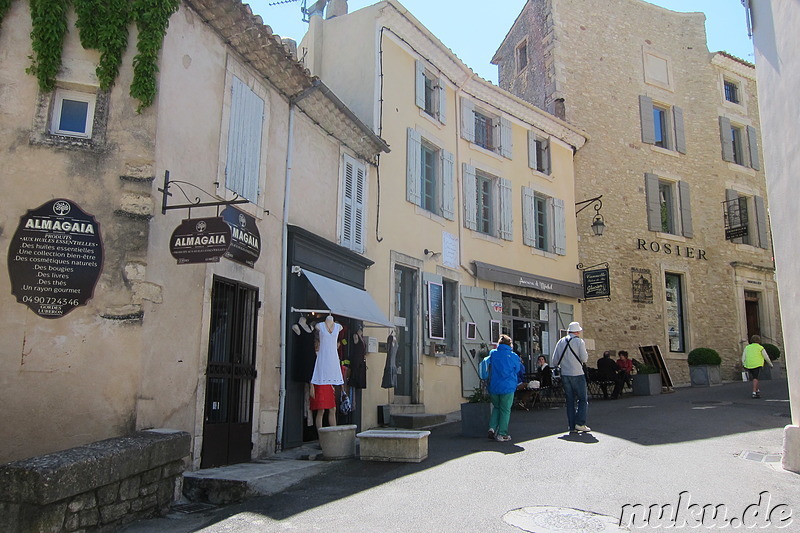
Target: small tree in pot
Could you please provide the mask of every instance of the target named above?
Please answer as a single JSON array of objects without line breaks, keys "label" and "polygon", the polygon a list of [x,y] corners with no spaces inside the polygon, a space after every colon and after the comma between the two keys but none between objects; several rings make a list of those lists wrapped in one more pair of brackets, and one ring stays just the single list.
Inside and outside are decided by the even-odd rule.
[{"label": "small tree in pot", "polygon": [[702,347],[696,348],[689,352],[687,362],[689,366],[691,382],[692,386],[702,386],[721,385],[722,382],[720,370],[721,358],[716,350],[709,348]]}]

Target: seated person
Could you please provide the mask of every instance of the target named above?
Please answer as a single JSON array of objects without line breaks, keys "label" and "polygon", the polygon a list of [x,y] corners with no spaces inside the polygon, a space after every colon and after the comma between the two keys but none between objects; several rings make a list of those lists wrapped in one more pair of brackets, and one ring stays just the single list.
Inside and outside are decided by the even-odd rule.
[{"label": "seated person", "polygon": [[605,351],[602,358],[597,362],[598,378],[605,399],[609,399],[606,382],[614,382],[614,388],[610,399],[617,399],[621,391],[624,381],[624,377],[620,374],[619,369],[616,363],[611,357],[610,351]]},{"label": "seated person", "polygon": [[552,387],[552,368],[548,365],[544,355],[538,355],[535,373],[535,378],[539,383],[541,388]]},{"label": "seated person", "polygon": [[616,362],[620,373],[623,377],[624,384],[630,387],[631,385],[631,376],[633,369],[633,361],[629,358],[628,351],[622,350],[618,353],[619,357]]}]

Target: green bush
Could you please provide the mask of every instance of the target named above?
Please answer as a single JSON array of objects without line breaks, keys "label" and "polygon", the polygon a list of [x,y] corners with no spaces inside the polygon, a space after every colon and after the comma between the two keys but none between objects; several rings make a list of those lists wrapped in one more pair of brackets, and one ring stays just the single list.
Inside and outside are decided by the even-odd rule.
[{"label": "green bush", "polygon": [[780,357],[781,353],[780,349],[774,344],[764,343],[766,344],[762,344],[770,359],[770,360],[775,361]]},{"label": "green bush", "polygon": [[640,364],[637,369],[637,374],[656,374],[660,373],[659,369],[654,366],[646,364]]},{"label": "green bush", "polygon": [[473,390],[473,392],[467,399],[468,403],[489,403],[491,400],[488,394],[483,391],[481,387],[478,387]]},{"label": "green bush", "polygon": [[718,353],[718,352],[710,348],[696,348],[689,352],[687,361],[690,366],[705,365],[717,365],[721,364],[721,358]]}]

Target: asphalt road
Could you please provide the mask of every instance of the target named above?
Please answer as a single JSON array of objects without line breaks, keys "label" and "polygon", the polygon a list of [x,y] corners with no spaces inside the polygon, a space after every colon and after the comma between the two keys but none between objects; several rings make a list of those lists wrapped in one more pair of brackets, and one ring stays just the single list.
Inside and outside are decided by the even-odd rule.
[{"label": "asphalt road", "polygon": [[[592,434],[567,435],[564,408],[512,411],[510,444],[460,436],[460,423],[435,427],[429,439],[429,459],[419,464],[364,462],[355,459],[336,462],[322,473],[278,494],[198,514],[136,523],[123,530],[130,533],[154,531],[253,532],[291,531],[360,532],[411,532],[628,531],[616,526],[602,530],[593,521],[554,522],[554,528],[529,526],[551,508],[575,509],[609,517],[608,522],[618,522],[625,505],[725,506],[727,517],[759,521],[758,509],[779,509],[760,531],[800,531],[800,475],[782,470],[779,462],[755,461],[760,458],[773,459],[782,451],[783,427],[790,423],[786,380],[762,381],[762,400],[750,399],[749,383],[735,383],[709,388],[679,388],[673,393],[650,397],[624,396],[617,400],[590,402],[588,421]],[[640,531],[661,531],[653,520],[629,529]],[[530,519],[520,528],[511,524],[523,514]]]}]

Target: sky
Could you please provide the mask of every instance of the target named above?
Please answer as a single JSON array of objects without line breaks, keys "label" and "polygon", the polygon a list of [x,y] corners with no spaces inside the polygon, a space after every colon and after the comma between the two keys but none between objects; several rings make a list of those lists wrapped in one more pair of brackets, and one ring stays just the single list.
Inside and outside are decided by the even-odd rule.
[{"label": "sky", "polygon": [[[489,62],[527,0],[399,0],[407,9],[477,74],[487,80],[497,83],[497,67]],[[649,0],[654,4],[677,12],[692,12],[703,11],[706,15],[706,27],[709,50],[713,52],[722,50],[753,63],[754,59],[752,42],[747,34],[745,11],[739,0]],[[307,23],[302,22],[301,6],[304,0],[244,0],[279,36],[292,38],[299,42],[307,30]],[[350,12],[374,3],[378,0],[348,0]],[[306,0],[309,7],[315,0]]]}]

